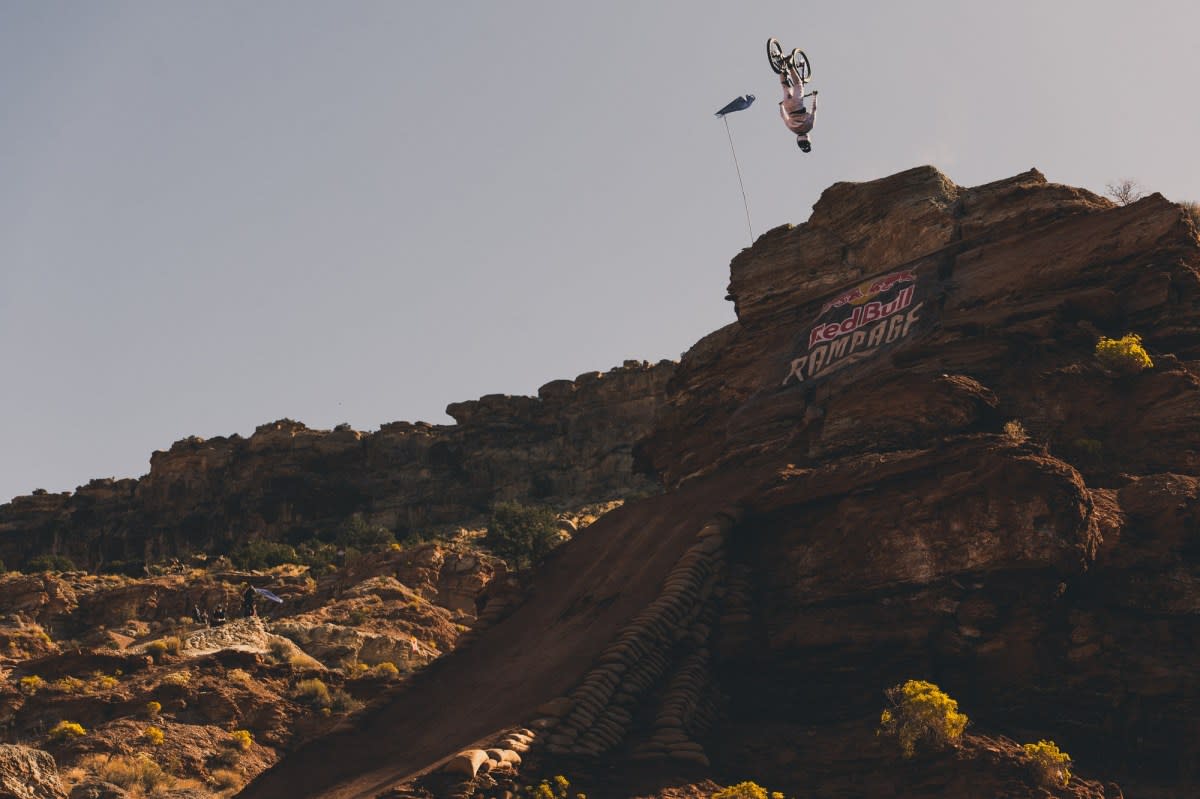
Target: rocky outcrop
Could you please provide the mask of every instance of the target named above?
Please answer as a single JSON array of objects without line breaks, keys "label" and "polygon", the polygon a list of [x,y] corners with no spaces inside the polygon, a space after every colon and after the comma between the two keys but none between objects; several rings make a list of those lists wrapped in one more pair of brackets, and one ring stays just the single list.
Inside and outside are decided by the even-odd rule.
[{"label": "rocky outcrop", "polygon": [[675,364],[630,361],[615,370],[546,383],[535,398],[492,395],[447,407],[456,425],[393,422],[370,434],[340,427],[332,431],[313,430],[288,419],[260,426],[251,437],[188,438],[152,455],[150,473],[139,479],[95,480],[71,494],[33,493],[0,506],[0,559],[13,568],[33,555],[51,552],[69,557],[79,566],[94,569],[116,562],[138,564],[201,551],[222,551],[246,539],[293,540],[332,533],[354,512],[399,534],[478,519],[497,501],[516,499],[565,507],[652,490],[655,482],[632,470],[632,445],[647,432]]},{"label": "rocky outcrop", "polygon": [[66,799],[67,795],[60,782],[54,757],[47,752],[23,746],[10,744],[0,744],[0,799]]},{"label": "rocky outcrop", "polygon": [[[870,183],[835,185],[825,192],[805,224],[771,230],[733,260],[729,289],[739,320],[697,342],[676,368],[651,434],[637,447],[640,465],[661,477],[669,490],[606,517],[560,549],[540,579],[547,588],[431,675],[426,684],[383,707],[367,726],[413,732],[405,717],[446,701],[445,717],[421,729],[466,753],[495,744],[488,732],[521,725],[535,733],[521,768],[598,762],[596,772],[627,770],[627,761],[754,778],[791,795],[936,797],[987,795],[1120,797],[1114,778],[1136,796],[1190,797],[1200,770],[1200,713],[1187,666],[1199,657],[1200,462],[1200,239],[1185,210],[1156,195],[1122,208],[1084,190],[1051,184],[1037,171],[970,189],[925,166]],[[884,689],[908,679],[934,680],[958,700],[979,733],[950,754],[908,762],[876,735]],[[299,783],[320,795],[367,796],[367,788],[410,777],[456,751],[404,750],[370,742],[364,734],[312,748],[327,761],[354,750],[357,761],[336,774],[317,774],[301,760],[282,764],[246,790],[253,799],[282,796]],[[1090,779],[1049,790],[1037,786],[1017,741],[1056,740]],[[1144,374],[1117,376],[1093,356],[1098,338],[1140,333],[1155,362]],[[477,754],[452,795],[502,796],[506,785],[477,776],[487,760]],[[583,643],[579,613],[622,608]],[[703,510],[709,521],[681,530],[684,519]],[[646,569],[645,540],[655,543],[655,569]]]}]

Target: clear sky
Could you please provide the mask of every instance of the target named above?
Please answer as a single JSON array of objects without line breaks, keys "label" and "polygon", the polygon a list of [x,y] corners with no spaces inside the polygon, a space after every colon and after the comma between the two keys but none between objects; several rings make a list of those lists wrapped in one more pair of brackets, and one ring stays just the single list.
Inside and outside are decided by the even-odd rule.
[{"label": "clear sky", "polygon": [[[491,393],[534,394],[543,383],[642,359],[678,358],[695,340],[735,318],[724,297],[729,261],[750,239],[726,129],[712,113],[738,94],[755,93],[759,102],[729,119],[757,235],[783,223],[804,221],[822,189],[839,180],[869,180],[929,162],[967,186],[1038,167],[1052,180],[1104,191],[1106,183],[1128,177],[1173,199],[1200,199],[1200,104],[1197,99],[1200,4],[1191,1],[797,2],[686,0],[419,2],[0,0],[0,502],[35,489],[70,490],[94,477],[137,477],[148,471],[150,453],[186,436],[247,435],[259,424],[287,416],[322,429],[346,422],[364,431],[396,419],[450,424],[445,405]],[[778,84],[764,57],[770,35],[809,52],[821,100],[812,154],[801,154],[777,117]]]}]

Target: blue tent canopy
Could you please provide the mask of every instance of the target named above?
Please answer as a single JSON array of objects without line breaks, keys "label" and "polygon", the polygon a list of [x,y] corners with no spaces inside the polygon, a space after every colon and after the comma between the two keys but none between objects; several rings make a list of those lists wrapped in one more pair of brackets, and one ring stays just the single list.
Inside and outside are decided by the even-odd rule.
[{"label": "blue tent canopy", "polygon": [[736,98],[714,114],[719,117],[723,117],[725,114],[746,109],[754,102],[755,98],[754,94],[747,94]]}]

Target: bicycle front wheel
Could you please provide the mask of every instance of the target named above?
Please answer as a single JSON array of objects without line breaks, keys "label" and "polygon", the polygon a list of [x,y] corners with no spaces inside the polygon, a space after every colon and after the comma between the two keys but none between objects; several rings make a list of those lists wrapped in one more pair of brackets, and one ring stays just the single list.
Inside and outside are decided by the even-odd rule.
[{"label": "bicycle front wheel", "polygon": [[795,68],[800,77],[802,82],[808,82],[811,78],[811,64],[806,54],[800,48],[794,48],[789,58],[791,63]]}]

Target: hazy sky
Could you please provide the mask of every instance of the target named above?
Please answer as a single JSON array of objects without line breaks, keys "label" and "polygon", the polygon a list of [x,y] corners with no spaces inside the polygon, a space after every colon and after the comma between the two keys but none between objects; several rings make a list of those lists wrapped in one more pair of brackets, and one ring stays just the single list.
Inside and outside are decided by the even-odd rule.
[{"label": "hazy sky", "polygon": [[[698,338],[734,319],[725,295],[729,261],[749,240],[728,138],[714,111],[740,93],[755,93],[757,104],[729,118],[756,232],[805,219],[821,190],[839,180],[868,180],[928,162],[967,186],[1038,167],[1052,180],[1103,191],[1107,183],[1127,176],[1173,199],[1200,199],[1200,111],[1196,46],[1200,7],[1196,2],[798,2],[632,1],[228,2],[0,0],[0,502],[38,488],[67,491],[96,477],[143,475],[151,452],[188,435],[248,435],[259,424],[286,416],[323,429],[345,421],[364,431],[398,419],[449,423],[445,405],[491,393],[534,394],[543,383],[640,359],[676,358]],[[777,117],[778,84],[763,55],[770,34],[809,52],[821,101],[812,154],[802,155]]]}]

